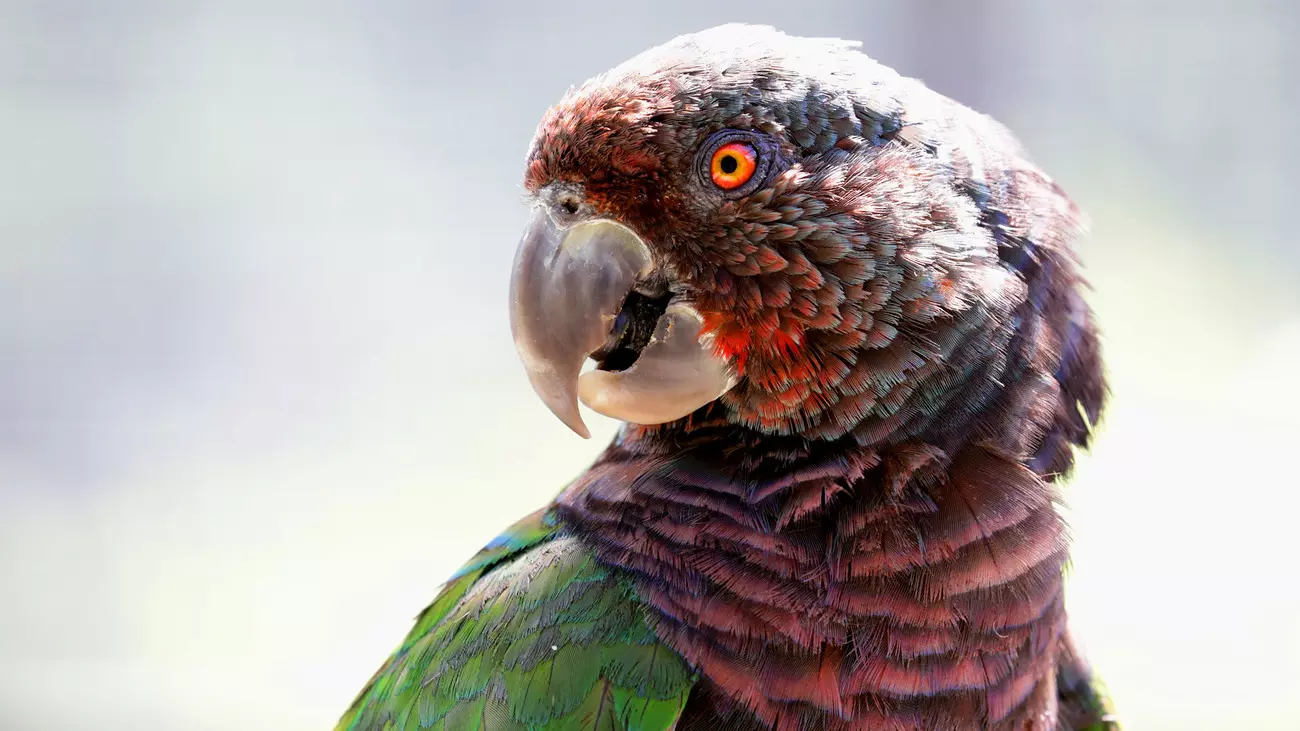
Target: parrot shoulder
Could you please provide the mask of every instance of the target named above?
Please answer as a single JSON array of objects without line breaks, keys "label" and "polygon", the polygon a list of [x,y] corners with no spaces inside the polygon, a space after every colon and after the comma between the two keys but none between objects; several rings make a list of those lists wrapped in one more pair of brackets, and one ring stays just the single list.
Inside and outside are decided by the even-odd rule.
[{"label": "parrot shoulder", "polygon": [[665,731],[674,727],[697,677],[680,656],[660,642],[647,625],[642,604],[635,598],[629,577],[598,564],[590,551],[545,509],[526,517],[487,545],[453,576],[432,604],[422,612],[405,640],[363,689],[336,727],[336,731],[427,729],[435,731]]}]

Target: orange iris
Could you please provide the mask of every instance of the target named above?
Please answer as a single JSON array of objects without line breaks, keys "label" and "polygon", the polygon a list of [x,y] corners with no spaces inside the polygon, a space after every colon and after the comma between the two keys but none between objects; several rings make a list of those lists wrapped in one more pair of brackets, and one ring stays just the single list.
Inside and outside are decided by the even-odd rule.
[{"label": "orange iris", "polygon": [[752,178],[756,170],[757,154],[753,146],[742,142],[734,142],[719,147],[713,154],[710,167],[712,181],[723,190],[731,190],[742,186]]}]

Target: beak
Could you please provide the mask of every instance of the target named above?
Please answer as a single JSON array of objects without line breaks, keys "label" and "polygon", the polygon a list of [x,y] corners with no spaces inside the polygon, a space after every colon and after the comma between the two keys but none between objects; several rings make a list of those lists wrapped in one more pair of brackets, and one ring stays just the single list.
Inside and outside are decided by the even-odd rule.
[{"label": "beak", "polygon": [[629,293],[655,270],[652,253],[638,235],[625,226],[608,219],[587,220],[562,228],[545,205],[537,206],[516,252],[510,290],[510,325],[515,344],[535,392],[559,419],[584,439],[591,436],[578,411],[578,397],[599,413],[634,423],[655,424],[679,419],[722,395],[736,383],[726,362],[714,354],[711,344],[700,342],[700,315],[684,303],[673,301],[654,325],[654,333],[630,367],[620,371],[596,370],[579,376],[587,358],[618,337],[611,332]]}]

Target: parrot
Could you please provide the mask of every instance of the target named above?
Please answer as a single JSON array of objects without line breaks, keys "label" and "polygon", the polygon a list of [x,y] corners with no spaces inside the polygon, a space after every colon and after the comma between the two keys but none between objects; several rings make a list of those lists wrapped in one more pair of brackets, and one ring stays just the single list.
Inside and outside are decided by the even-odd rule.
[{"label": "parrot", "polygon": [[1061,492],[1079,451],[1088,448],[1109,395],[1095,320],[1074,244],[1088,225],[1080,208],[1033,162],[1007,127],[869,58],[857,42],[788,35],[772,27],[732,23],[676,37],[568,90],[542,117],[527,153],[522,180],[530,215],[513,259],[508,302],[511,336],[533,391],[559,421],[589,438],[578,403],[623,423],[596,461],[547,503],[490,542],[451,577],[338,721],[338,731],[788,731],[1012,729],[1109,731],[1121,727],[1109,695],[1068,626],[1063,590],[1070,550]]}]

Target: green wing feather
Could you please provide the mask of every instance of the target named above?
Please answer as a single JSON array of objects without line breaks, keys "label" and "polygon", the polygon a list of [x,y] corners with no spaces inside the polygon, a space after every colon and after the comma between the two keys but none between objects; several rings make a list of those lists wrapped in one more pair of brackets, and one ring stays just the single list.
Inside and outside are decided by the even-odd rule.
[{"label": "green wing feather", "polygon": [[664,731],[674,727],[696,678],[683,660],[654,637],[626,577],[600,566],[575,538],[565,533],[550,515],[541,510],[516,524],[478,553],[449,583],[420,617],[402,644],[366,686],[340,721],[335,731],[430,729],[438,731]]},{"label": "green wing feather", "polygon": [[1100,679],[1094,676],[1089,683],[1085,692],[1081,693],[1078,699],[1078,704],[1083,711],[1077,725],[1072,727],[1078,731],[1121,731],[1121,726],[1113,702],[1105,685]]},{"label": "green wing feather", "polygon": [[1068,632],[1063,639],[1057,668],[1058,713],[1059,727],[1073,731],[1120,731],[1121,725],[1113,703],[1105,685],[1081,654],[1072,636]]}]

